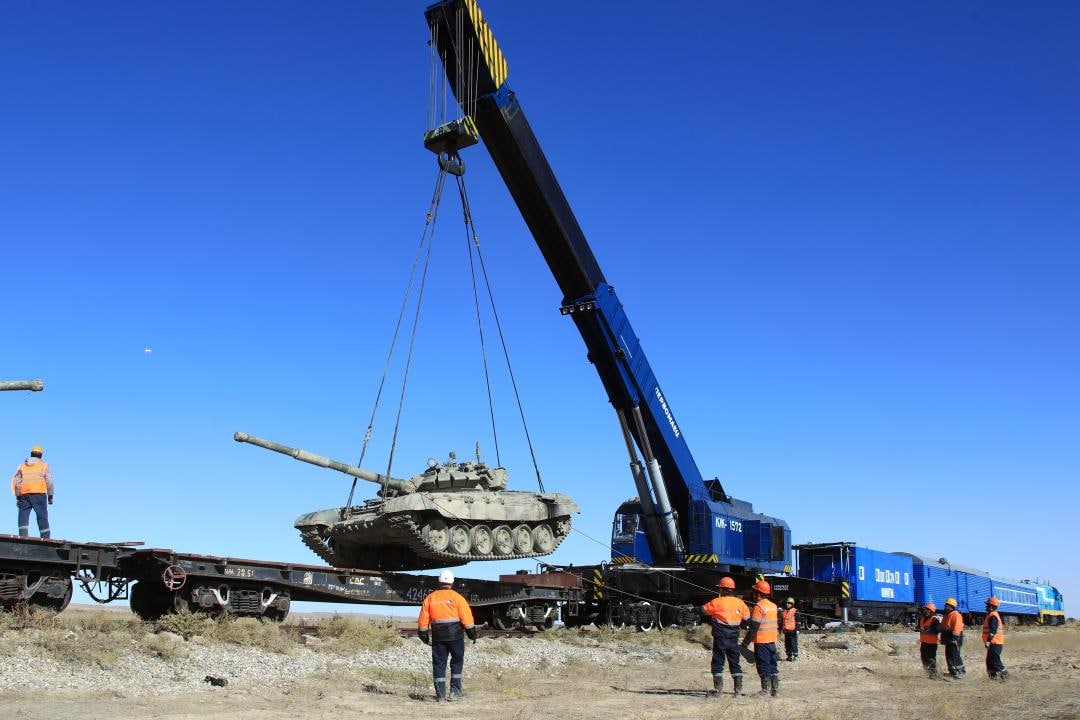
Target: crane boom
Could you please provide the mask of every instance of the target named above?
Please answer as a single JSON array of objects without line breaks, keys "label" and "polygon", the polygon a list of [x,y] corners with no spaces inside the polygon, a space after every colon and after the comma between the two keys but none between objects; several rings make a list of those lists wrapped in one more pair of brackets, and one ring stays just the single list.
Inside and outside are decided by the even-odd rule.
[{"label": "crane boom", "polygon": [[[727,531],[730,525],[715,518],[750,513],[750,504],[729,498],[718,480],[704,481],[668,400],[663,393],[613,286],[609,284],[531,127],[516,94],[507,86],[508,64],[475,0],[444,0],[428,7],[425,14],[450,87],[462,109],[471,119],[519,209],[563,295],[561,311],[575,322],[622,427],[645,456],[644,470],[637,462],[633,447],[628,443],[631,459],[649,539],[650,561],[681,562],[688,552],[716,557],[716,547],[730,547],[733,558],[742,559],[744,543],[715,538],[714,528]],[[683,539],[691,537],[693,547],[687,547]],[[790,556],[789,531],[785,552]]]}]

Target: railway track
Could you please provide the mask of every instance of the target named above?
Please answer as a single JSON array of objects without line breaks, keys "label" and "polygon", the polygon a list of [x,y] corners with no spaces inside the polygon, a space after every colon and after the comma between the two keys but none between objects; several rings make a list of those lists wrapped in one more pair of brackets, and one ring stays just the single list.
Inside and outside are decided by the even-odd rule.
[{"label": "railway track", "polygon": [[[495,628],[482,627],[477,629],[479,638],[528,638],[536,635],[538,631],[514,629],[502,630]],[[302,636],[319,636],[320,623],[316,622],[309,623],[301,622],[296,624],[289,623],[281,625],[281,631],[286,634],[298,638]],[[414,627],[401,627],[396,630],[402,638],[414,638],[418,636],[418,630]]]}]

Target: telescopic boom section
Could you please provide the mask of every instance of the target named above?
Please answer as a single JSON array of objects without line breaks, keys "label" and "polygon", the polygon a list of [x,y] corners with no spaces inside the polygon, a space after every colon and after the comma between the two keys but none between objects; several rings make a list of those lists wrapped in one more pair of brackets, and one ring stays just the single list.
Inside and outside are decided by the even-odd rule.
[{"label": "telescopic boom section", "polygon": [[386,486],[396,491],[408,491],[408,485],[407,481],[372,472],[356,466],[333,460],[329,458],[300,449],[294,448],[240,432],[235,432],[234,441],[251,444],[292,457],[297,460],[314,465],[327,468],[374,483]]},{"label": "telescopic boom section", "polygon": [[[664,515],[664,508],[688,509],[691,496],[704,493],[702,477],[619,300],[607,282],[516,97],[506,84],[507,64],[475,0],[448,0],[431,5],[425,13],[450,86],[465,111],[471,113],[480,135],[563,293],[562,312],[572,317],[587,346],[590,359],[599,374],[613,406],[629,419],[639,407],[642,420],[629,428],[642,452],[649,447],[664,476],[654,488],[658,515]],[[667,548],[654,548],[655,560],[674,560],[680,551],[680,538],[667,536]],[[679,517],[679,530],[685,538],[689,530],[688,512]]]}]

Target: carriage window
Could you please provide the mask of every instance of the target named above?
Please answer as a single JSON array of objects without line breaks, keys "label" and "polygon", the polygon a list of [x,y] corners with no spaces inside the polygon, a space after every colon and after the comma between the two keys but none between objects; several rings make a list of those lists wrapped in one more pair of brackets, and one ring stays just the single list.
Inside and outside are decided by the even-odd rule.
[{"label": "carriage window", "polygon": [[627,542],[632,541],[639,526],[639,515],[634,513],[622,514],[624,513],[618,513],[615,518],[613,530],[613,541]]}]

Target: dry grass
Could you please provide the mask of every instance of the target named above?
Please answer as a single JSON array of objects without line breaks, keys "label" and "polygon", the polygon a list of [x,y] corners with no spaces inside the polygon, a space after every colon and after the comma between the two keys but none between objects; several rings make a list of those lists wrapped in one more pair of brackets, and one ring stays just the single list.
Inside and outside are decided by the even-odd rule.
[{"label": "dry grass", "polygon": [[391,621],[380,621],[372,622],[341,616],[335,616],[319,624],[318,636],[325,644],[314,647],[341,654],[352,654],[361,650],[380,650],[397,644],[401,641],[397,625]]}]

